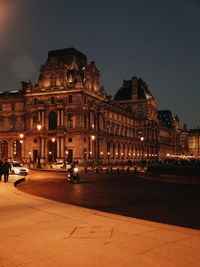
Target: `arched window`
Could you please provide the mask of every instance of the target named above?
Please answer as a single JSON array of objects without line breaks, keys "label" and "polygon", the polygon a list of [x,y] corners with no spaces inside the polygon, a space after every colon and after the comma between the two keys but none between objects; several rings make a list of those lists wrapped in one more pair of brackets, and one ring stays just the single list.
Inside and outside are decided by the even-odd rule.
[{"label": "arched window", "polygon": [[52,87],[56,86],[56,77],[57,76],[53,75],[51,77],[51,85]]},{"label": "arched window", "polygon": [[72,103],[72,95],[69,95],[68,98],[68,103]]},{"label": "arched window", "polygon": [[55,111],[51,111],[49,114],[49,130],[55,130],[57,127],[57,113]]}]

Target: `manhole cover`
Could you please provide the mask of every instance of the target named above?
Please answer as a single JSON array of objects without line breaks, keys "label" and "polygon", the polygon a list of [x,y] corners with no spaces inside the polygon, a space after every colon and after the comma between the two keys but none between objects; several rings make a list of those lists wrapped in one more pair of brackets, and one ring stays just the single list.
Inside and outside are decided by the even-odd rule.
[{"label": "manhole cover", "polygon": [[96,227],[77,227],[71,232],[70,237],[73,238],[111,238],[113,231],[114,230],[110,228]]}]

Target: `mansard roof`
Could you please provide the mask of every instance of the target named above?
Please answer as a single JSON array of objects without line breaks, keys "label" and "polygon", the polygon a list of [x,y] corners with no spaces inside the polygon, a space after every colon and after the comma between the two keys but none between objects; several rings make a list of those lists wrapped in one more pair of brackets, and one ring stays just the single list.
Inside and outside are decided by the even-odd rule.
[{"label": "mansard roof", "polygon": [[[114,97],[114,100],[132,100],[133,98],[133,93],[136,93],[137,95],[137,99],[147,99],[151,97],[153,97],[147,86],[147,84],[140,78],[134,77],[130,80],[124,80],[123,82],[123,86],[119,89]],[[134,79],[135,86],[133,86],[133,81]],[[136,90],[136,92],[133,92],[133,90]]]},{"label": "mansard roof", "polygon": [[200,135],[200,128],[195,128],[197,129],[190,129],[189,132],[191,134],[196,134]]},{"label": "mansard roof", "polygon": [[18,98],[23,96],[24,94],[24,92],[20,90],[15,90],[17,91],[6,91],[0,92],[0,98]]},{"label": "mansard roof", "polygon": [[53,50],[48,52],[48,62],[52,57],[57,59],[58,61],[63,63],[69,66],[74,63],[77,64],[79,69],[80,69],[87,64],[87,59],[86,55],[85,55],[76,49],[72,47],[71,48],[67,48],[63,49]]},{"label": "mansard roof", "polygon": [[158,119],[161,121],[162,125],[167,126],[165,127],[172,128],[173,126],[173,119],[172,112],[169,110],[158,110]]}]

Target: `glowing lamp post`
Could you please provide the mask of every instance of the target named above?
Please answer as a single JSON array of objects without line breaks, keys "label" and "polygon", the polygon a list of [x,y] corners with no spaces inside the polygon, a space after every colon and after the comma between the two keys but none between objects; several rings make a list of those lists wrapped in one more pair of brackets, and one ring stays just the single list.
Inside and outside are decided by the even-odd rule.
[{"label": "glowing lamp post", "polygon": [[142,144],[142,159],[141,157],[143,163],[144,148],[143,144],[144,140],[144,139],[143,135],[141,138],[140,136],[140,140]]},{"label": "glowing lamp post", "polygon": [[57,139],[53,138],[51,139],[53,144],[52,149],[52,160],[54,163],[55,159],[55,147],[54,149],[55,141]]},{"label": "glowing lamp post", "polygon": [[[20,150],[21,162],[22,160],[22,147],[24,134],[19,134],[20,140]],[[19,154],[18,153],[18,155],[19,155]]]},{"label": "glowing lamp post", "polygon": [[114,153],[116,154],[116,164],[117,164],[118,152]]},{"label": "glowing lamp post", "polygon": [[41,142],[40,131],[42,127],[40,124],[38,126],[37,124],[37,129],[39,133],[39,137],[38,152],[38,161],[37,168],[41,168],[40,158],[41,156]]},{"label": "glowing lamp post", "polygon": [[103,152],[100,152],[101,158],[101,164],[102,166],[102,162]]},{"label": "glowing lamp post", "polygon": [[92,160],[93,158],[93,164],[94,162],[95,158],[94,160],[95,154],[95,148],[93,142],[94,144],[95,137],[93,134],[91,137],[92,142],[91,143],[91,153],[90,153]]},{"label": "glowing lamp post", "polygon": [[110,152],[107,153],[108,157],[108,164],[109,166],[110,158]]}]

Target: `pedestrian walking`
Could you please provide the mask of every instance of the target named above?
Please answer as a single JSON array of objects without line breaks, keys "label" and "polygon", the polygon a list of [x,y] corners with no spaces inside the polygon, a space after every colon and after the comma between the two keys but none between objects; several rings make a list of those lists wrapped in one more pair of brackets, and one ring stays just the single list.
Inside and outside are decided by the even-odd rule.
[{"label": "pedestrian walking", "polygon": [[3,161],[2,169],[4,176],[4,183],[8,182],[9,175],[9,171],[11,171],[11,165],[7,160],[6,158],[4,162]]},{"label": "pedestrian walking", "polygon": [[0,180],[1,182],[3,172],[2,168],[3,162],[4,161],[0,160]]}]

